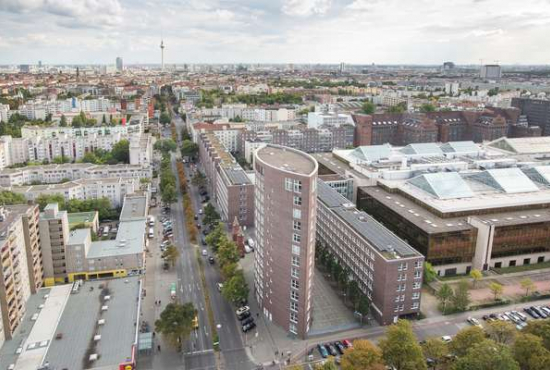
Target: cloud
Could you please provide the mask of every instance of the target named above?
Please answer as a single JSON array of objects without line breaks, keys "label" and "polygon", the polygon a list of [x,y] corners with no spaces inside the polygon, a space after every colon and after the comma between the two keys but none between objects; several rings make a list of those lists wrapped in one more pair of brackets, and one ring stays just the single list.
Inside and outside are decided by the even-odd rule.
[{"label": "cloud", "polygon": [[21,14],[27,13],[53,15],[58,17],[57,23],[62,26],[72,28],[93,28],[112,27],[118,25],[122,20],[122,8],[118,0],[0,0],[0,11],[4,11]]},{"label": "cloud", "polygon": [[332,4],[332,0],[285,0],[285,1],[282,7],[282,12],[287,15],[291,16],[300,17],[305,17],[313,15],[323,15],[327,13],[330,9]]}]

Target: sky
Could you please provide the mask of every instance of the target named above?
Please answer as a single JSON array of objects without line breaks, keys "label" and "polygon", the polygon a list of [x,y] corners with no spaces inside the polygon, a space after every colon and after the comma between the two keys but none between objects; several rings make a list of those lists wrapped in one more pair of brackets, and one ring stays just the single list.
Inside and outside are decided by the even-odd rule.
[{"label": "sky", "polygon": [[113,64],[118,55],[127,63],[160,63],[160,39],[165,43],[165,63],[309,63],[388,64],[440,64],[445,61],[466,64],[492,63],[497,61],[501,64],[550,64],[550,0],[232,0],[0,0],[0,64],[36,64],[40,60],[46,64]]}]

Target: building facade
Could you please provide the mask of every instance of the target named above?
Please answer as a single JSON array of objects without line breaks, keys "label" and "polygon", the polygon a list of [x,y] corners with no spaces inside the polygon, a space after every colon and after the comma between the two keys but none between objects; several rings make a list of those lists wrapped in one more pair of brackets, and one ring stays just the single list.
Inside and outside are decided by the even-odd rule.
[{"label": "building facade", "polygon": [[302,338],[306,337],[311,325],[312,297],[314,266],[317,193],[317,161],[307,154],[291,148],[273,145],[268,145],[255,152],[254,161],[255,179],[256,247],[254,269],[254,284],[255,296],[264,316],[289,332]]}]

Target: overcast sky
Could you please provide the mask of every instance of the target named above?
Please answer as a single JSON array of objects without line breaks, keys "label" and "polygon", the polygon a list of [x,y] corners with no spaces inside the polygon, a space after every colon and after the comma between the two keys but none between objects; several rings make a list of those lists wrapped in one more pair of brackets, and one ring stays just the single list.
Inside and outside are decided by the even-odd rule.
[{"label": "overcast sky", "polygon": [[0,64],[36,63],[40,60],[47,64],[66,63],[114,63],[115,56],[121,56],[128,63],[160,63],[160,39],[165,38],[165,63],[222,63],[255,62],[299,63],[404,64],[439,64],[447,60],[461,64],[498,61],[502,64],[550,64],[550,0],[163,0],[0,0]]}]

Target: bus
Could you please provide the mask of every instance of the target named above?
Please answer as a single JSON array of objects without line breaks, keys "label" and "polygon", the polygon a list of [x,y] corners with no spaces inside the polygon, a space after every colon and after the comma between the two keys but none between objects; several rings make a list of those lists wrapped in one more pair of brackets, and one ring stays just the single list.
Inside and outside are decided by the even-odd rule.
[{"label": "bus", "polygon": [[175,299],[176,297],[176,283],[171,283],[170,292],[171,299]]}]

